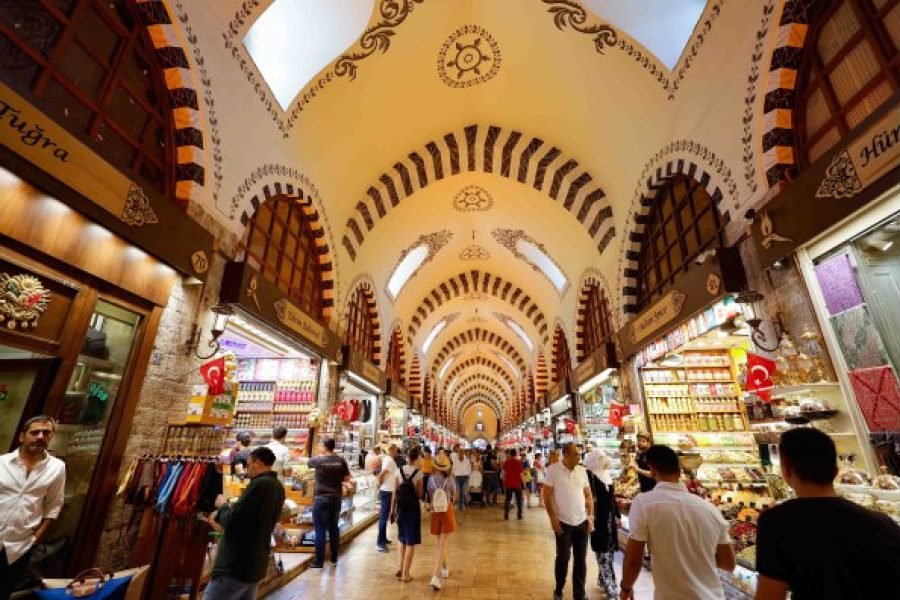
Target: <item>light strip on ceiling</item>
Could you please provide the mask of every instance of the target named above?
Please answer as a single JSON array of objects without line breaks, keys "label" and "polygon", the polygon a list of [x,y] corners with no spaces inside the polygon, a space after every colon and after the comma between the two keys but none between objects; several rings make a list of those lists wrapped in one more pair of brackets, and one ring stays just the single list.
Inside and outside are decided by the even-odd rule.
[{"label": "light strip on ceiling", "polygon": [[238,315],[234,315],[229,318],[228,327],[233,329],[240,335],[272,352],[285,356],[298,354],[306,356],[306,353],[296,348],[293,348]]}]

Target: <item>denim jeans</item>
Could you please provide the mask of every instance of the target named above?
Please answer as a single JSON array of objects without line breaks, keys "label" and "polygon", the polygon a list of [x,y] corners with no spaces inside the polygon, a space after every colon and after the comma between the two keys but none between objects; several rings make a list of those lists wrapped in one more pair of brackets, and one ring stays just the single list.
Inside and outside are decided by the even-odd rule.
[{"label": "denim jeans", "polygon": [[383,491],[379,491],[380,509],[379,519],[378,523],[377,546],[386,547],[387,543],[387,527],[390,515],[393,496],[393,492]]},{"label": "denim jeans", "polygon": [[259,582],[248,583],[228,576],[218,576],[211,579],[204,592],[203,600],[256,600]]},{"label": "denim jeans", "polygon": [[468,503],[468,494],[469,476],[456,476],[457,490],[457,508],[461,511],[465,509]]},{"label": "denim jeans", "polygon": [[318,496],[314,498],[313,515],[313,520],[315,531],[315,564],[321,566],[324,562],[326,533],[329,538],[332,562],[337,562],[340,541],[339,522],[341,503],[341,497]]},{"label": "denim jeans", "polygon": [[485,495],[485,499],[486,503],[496,505],[500,486],[498,473],[493,471],[484,472],[483,479],[483,487]]},{"label": "denim jeans", "polygon": [[585,588],[587,567],[586,562],[586,556],[589,537],[587,525],[587,520],[581,524],[576,526],[561,523],[562,533],[556,535],[556,552],[555,567],[556,593],[561,594],[566,580],[570,555],[574,554],[573,575],[573,600],[584,600],[586,596]]},{"label": "denim jeans", "polygon": [[512,498],[515,497],[517,510],[517,514],[518,518],[522,518],[523,514],[523,489],[519,488],[506,488],[505,493],[504,516],[508,517],[512,502]]},{"label": "denim jeans", "polygon": [[15,589],[23,580],[29,563],[32,550],[30,549],[10,565],[3,547],[0,543],[0,600],[7,600]]}]

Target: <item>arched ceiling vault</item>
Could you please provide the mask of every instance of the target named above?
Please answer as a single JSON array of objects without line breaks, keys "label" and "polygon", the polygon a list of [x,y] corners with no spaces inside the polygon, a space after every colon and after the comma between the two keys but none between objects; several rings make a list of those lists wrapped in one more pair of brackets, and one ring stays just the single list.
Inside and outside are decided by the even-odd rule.
[{"label": "arched ceiling vault", "polygon": [[518,381],[514,372],[499,359],[497,357],[475,352],[474,349],[470,352],[475,355],[471,356],[467,353],[462,354],[458,360],[459,364],[454,364],[442,380],[449,383],[468,370],[476,370],[489,371],[495,374],[503,380],[508,385],[510,389],[515,389]]}]

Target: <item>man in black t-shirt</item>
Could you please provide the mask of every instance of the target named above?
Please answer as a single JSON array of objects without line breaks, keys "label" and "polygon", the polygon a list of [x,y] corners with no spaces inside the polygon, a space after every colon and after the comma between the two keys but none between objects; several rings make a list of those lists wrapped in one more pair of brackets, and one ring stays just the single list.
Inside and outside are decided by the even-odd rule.
[{"label": "man in black t-shirt", "polygon": [[798,496],[764,512],[759,519],[757,558],[759,577],[756,600],[784,600],[789,589],[794,600],[850,600],[900,598],[900,577],[896,574],[900,564],[900,527],[889,516],[871,511],[836,495],[833,482],[837,472],[836,448],[830,437],[813,428],[799,428],[783,433],[780,444],[782,475]]},{"label": "man in black t-shirt", "polygon": [[652,444],[652,439],[648,433],[639,433],[637,436],[637,451],[635,457],[635,470],[638,476],[640,492],[647,492],[653,490],[656,484],[650,473],[650,468],[645,454]]},{"label": "man in black t-shirt", "polygon": [[323,439],[324,454],[310,459],[307,465],[315,470],[315,493],[313,511],[313,520],[315,531],[315,561],[311,564],[311,568],[322,568],[324,563],[325,539],[327,533],[330,542],[331,560],[332,565],[337,565],[339,545],[339,521],[344,483],[350,482],[351,476],[348,466],[344,458],[334,453],[335,445],[334,439]]}]

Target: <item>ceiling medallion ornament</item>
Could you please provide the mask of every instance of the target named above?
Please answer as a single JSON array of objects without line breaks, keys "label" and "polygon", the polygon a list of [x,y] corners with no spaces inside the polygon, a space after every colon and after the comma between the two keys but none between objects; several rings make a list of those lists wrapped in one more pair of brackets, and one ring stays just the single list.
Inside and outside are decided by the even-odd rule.
[{"label": "ceiling medallion ornament", "polygon": [[499,70],[502,60],[499,46],[492,36],[482,27],[475,25],[467,25],[452,33],[441,47],[438,58],[438,74],[445,84],[453,88],[467,88],[487,81],[493,78]]},{"label": "ceiling medallion ornament", "polygon": [[480,186],[474,185],[464,186],[454,197],[453,202],[454,209],[460,212],[482,212],[487,211],[492,208],[494,202],[492,196],[487,190]]},{"label": "ceiling medallion ornament", "polygon": [[50,299],[50,292],[44,286],[40,280],[33,276],[25,274],[11,275],[4,273],[0,273],[0,322],[8,329],[12,330],[18,327],[24,329],[37,327],[39,318],[49,305]]},{"label": "ceiling medallion ornament", "polygon": [[476,292],[468,292],[463,296],[466,301],[485,301],[489,299],[489,295],[487,293],[474,291]]},{"label": "ceiling medallion ornament", "polygon": [[460,253],[459,258],[464,261],[480,261],[489,260],[491,256],[488,250],[476,244],[473,244],[463,249]]}]

